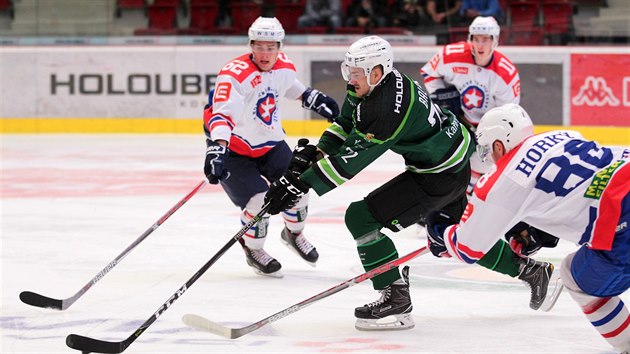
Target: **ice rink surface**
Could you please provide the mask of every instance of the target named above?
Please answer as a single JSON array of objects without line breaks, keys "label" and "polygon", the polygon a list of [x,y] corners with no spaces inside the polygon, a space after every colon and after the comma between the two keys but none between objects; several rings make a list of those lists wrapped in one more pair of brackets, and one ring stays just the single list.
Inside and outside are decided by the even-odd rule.
[{"label": "ice rink surface", "polygon": [[[183,135],[1,135],[1,312],[0,317],[1,353],[74,353],[64,342],[67,335],[73,333],[110,341],[121,341],[132,334],[240,229],[239,213],[218,186],[207,186],[140,244],[72,306],[63,312],[26,306],[17,298],[25,290],[60,299],[71,297],[203,179],[204,137]],[[321,254],[316,268],[312,268],[280,243],[281,217],[272,217],[266,250],[283,264],[284,279],[257,276],[246,264],[240,246],[235,245],[217,262],[124,352],[129,353],[580,353],[613,353],[567,294],[563,293],[551,313],[534,312],[528,308],[529,291],[518,281],[481,268],[423,254],[409,263],[415,328],[406,331],[364,332],[355,330],[353,308],[378,299],[369,281],[342,291],[241,338],[231,340],[187,327],[181,320],[183,314],[194,313],[235,328],[249,325],[362,273],[353,239],[343,224],[345,208],[403,170],[402,160],[397,155],[385,155],[347,184],[321,197],[312,196],[306,235]],[[401,256],[426,245],[426,238],[413,227],[392,236]],[[562,240],[556,249],[543,249],[535,258],[560,264],[562,257],[577,247]]]}]

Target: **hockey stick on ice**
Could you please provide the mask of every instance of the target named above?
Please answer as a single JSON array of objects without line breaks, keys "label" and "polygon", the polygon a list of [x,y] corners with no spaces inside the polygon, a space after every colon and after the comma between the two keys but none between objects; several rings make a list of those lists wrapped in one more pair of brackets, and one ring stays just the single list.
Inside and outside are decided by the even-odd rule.
[{"label": "hockey stick on ice", "polygon": [[66,339],[66,344],[71,348],[82,351],[84,353],[112,353],[116,354],[121,353],[139,337],[143,333],[189,288],[235,243],[253,226],[266,214],[270,206],[267,202],[263,207],[261,211],[257,214],[246,224],[205,264],[182,286],[163,303],[151,317],[147,320],[126,339],[118,342],[112,342],[95,339],[79,335],[73,334],[68,335]]},{"label": "hockey stick on ice", "polygon": [[194,189],[168,211],[141,235],[129,246],[112,261],[107,265],[95,276],[76,293],[71,297],[64,299],[55,299],[32,292],[28,291],[21,292],[19,296],[22,302],[26,304],[38,307],[54,309],[63,311],[67,309],[101,279],[140,243],[154,231],[172,215],[193,196],[206,185],[207,181],[203,180]]},{"label": "hockey stick on ice", "polygon": [[233,328],[227,327],[197,315],[191,314],[187,314],[182,317],[182,321],[187,325],[198,329],[207,331],[227,338],[234,339],[238,338],[254,331],[268,324],[276,321],[300,310],[320,300],[374,277],[400,265],[405,263],[418,256],[428,252],[427,247],[423,247],[402,257],[398,258],[369,271],[335,286],[287,308],[261,320],[241,328]]}]

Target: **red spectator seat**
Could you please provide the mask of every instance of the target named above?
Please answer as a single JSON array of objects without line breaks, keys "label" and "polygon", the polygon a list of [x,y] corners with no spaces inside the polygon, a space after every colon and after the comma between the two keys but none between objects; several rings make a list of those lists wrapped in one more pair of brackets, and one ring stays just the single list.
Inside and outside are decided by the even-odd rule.
[{"label": "red spectator seat", "polygon": [[7,12],[8,12],[11,19],[15,18],[14,17],[14,10],[13,1],[11,0],[0,0],[0,11]]},{"label": "red spectator seat", "polygon": [[543,44],[543,29],[539,28],[519,29],[519,30],[512,28],[511,33],[511,45],[538,46]]},{"label": "red spectator seat", "polygon": [[448,30],[448,34],[449,38],[448,41],[449,43],[453,43],[462,41],[466,41],[468,38],[469,31],[468,27],[449,27]]},{"label": "red spectator seat", "polygon": [[166,29],[144,28],[139,28],[134,30],[134,35],[139,36],[160,36],[175,35],[177,34],[177,30],[173,28],[174,29]]},{"label": "red spectator seat", "polygon": [[385,35],[389,34],[394,35],[403,35],[407,34],[405,29],[400,27],[376,27],[378,28],[374,28],[369,31],[373,34],[377,34],[378,35],[380,34]]},{"label": "red spectator seat", "polygon": [[189,28],[194,30],[198,30],[202,34],[206,34],[211,33],[215,31],[215,22],[217,18],[219,9],[217,4],[201,4],[197,3],[195,4],[191,3],[190,8],[190,21]]},{"label": "red spectator seat", "polygon": [[325,26],[312,26],[310,27],[302,27],[297,29],[296,32],[302,34],[324,34],[326,33],[328,28]]},{"label": "red spectator seat", "polygon": [[555,1],[544,0],[542,4],[542,9],[544,28],[546,34],[564,34],[568,33],[572,25],[573,5],[571,1],[553,0]]},{"label": "red spectator seat", "polygon": [[343,19],[346,19],[348,10],[353,3],[354,0],[341,0],[341,4],[342,16]]},{"label": "red spectator seat", "polygon": [[338,34],[365,34],[366,32],[366,28],[362,27],[339,27],[335,28],[335,33]]},{"label": "red spectator seat", "polygon": [[275,5],[274,16],[282,23],[284,30],[285,28],[285,33],[294,32],[297,28],[298,23],[298,19],[304,12],[304,5],[297,3],[278,3]]},{"label": "red spectator seat", "polygon": [[261,14],[262,10],[260,5],[254,3],[244,2],[234,2],[230,4],[232,17],[233,25],[235,29],[238,34],[246,34],[250,26]]},{"label": "red spectator seat", "polygon": [[152,5],[166,5],[178,7],[178,10],[181,11],[184,16],[187,16],[188,10],[188,6],[186,2],[186,0],[154,0]]},{"label": "red spectator seat", "polygon": [[499,38],[499,45],[509,45],[510,43],[510,38],[511,30],[507,26],[503,26],[501,29],[500,35]]},{"label": "red spectator seat", "polygon": [[540,5],[538,1],[518,1],[516,2],[512,1],[509,6],[509,20],[512,27],[525,28],[532,28],[538,24],[539,4]]},{"label": "red spectator seat", "polygon": [[168,5],[151,5],[148,9],[149,24],[149,28],[153,29],[162,30],[170,30],[176,27],[177,14],[177,10],[176,6]]},{"label": "red spectator seat", "polygon": [[[115,17],[121,17],[123,10],[132,9],[138,9],[146,11],[147,5],[146,0],[116,0],[115,11]],[[0,3],[5,1],[7,0],[0,0]]]}]

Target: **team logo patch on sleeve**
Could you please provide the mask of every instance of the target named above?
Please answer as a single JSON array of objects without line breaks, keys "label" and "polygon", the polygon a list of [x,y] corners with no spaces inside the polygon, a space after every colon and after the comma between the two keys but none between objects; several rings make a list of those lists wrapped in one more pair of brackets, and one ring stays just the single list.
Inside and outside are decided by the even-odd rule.
[{"label": "team logo patch on sleeve", "polygon": [[220,102],[224,102],[229,100],[232,86],[232,84],[228,82],[221,82],[216,86],[214,95],[213,100],[214,103]]},{"label": "team logo patch on sleeve", "polygon": [[518,80],[512,87],[513,93],[515,97],[519,97],[520,95],[521,90],[520,85],[520,80]]}]

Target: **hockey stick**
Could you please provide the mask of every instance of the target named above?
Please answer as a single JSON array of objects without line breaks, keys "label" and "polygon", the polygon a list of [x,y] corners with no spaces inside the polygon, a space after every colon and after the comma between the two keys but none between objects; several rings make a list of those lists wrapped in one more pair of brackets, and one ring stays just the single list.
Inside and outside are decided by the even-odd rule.
[{"label": "hockey stick", "polygon": [[191,314],[187,314],[182,317],[182,321],[187,325],[198,329],[207,331],[227,338],[234,339],[238,338],[254,331],[268,324],[276,321],[300,310],[320,300],[374,277],[409,261],[418,256],[428,252],[427,247],[423,247],[402,257],[398,258],[369,271],[335,286],[287,308],[261,320],[241,328],[233,328],[227,327],[197,315]]},{"label": "hockey stick", "polygon": [[143,333],[180,297],[235,243],[253,226],[266,214],[271,204],[267,203],[263,207],[261,211],[257,214],[234,235],[230,240],[181,287],[158,308],[156,312],[125,340],[117,342],[112,342],[95,339],[79,335],[73,334],[68,335],[66,339],[66,344],[71,348],[82,351],[84,353],[121,353],[139,337]]},{"label": "hockey stick", "polygon": [[193,196],[206,185],[207,181],[203,180],[194,189],[168,211],[141,235],[128,247],[107,265],[82,288],[77,293],[70,297],[65,299],[55,299],[32,292],[28,291],[21,292],[19,296],[21,301],[28,305],[45,308],[48,308],[62,311],[67,309],[101,279],[129,253],[172,215]]}]

